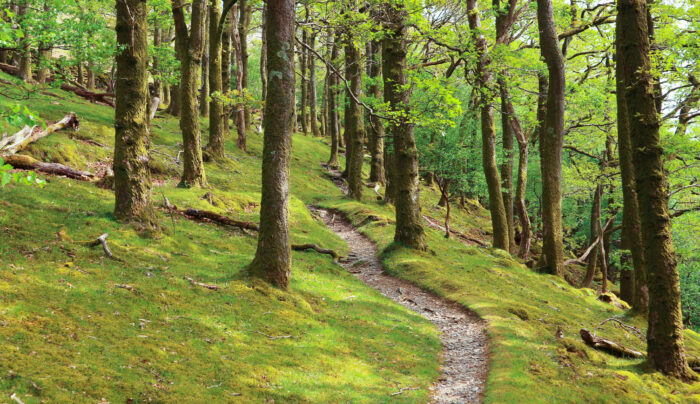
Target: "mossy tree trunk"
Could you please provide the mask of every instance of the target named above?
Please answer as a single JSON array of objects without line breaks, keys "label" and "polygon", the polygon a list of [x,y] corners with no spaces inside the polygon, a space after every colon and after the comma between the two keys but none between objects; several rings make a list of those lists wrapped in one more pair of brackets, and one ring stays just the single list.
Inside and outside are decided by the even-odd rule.
[{"label": "mossy tree trunk", "polygon": [[[591,208],[590,223],[590,232],[589,245],[596,241],[600,237],[599,228],[599,223],[601,215],[601,207],[602,185],[598,184],[595,189]],[[581,283],[581,287],[586,288],[591,287],[593,281],[596,273],[598,261],[599,246],[597,246],[589,253],[587,264],[587,270]]]},{"label": "mossy tree trunk", "polygon": [[670,376],[688,380],[696,378],[688,368],[684,354],[683,329],[680,301],[680,285],[675,254],[670,231],[671,224],[668,209],[669,198],[663,164],[663,150],[660,144],[659,119],[655,102],[654,80],[651,73],[650,50],[646,0],[619,0],[617,4],[617,18],[618,58],[623,68],[617,71],[623,75],[617,79],[623,81],[626,113],[631,141],[643,246],[649,293],[649,321],[647,335],[647,350],[650,363],[657,369]]},{"label": "mossy tree trunk", "polygon": [[[248,64],[249,56],[247,35],[249,30],[252,13],[252,7],[247,0],[239,0],[239,5],[240,15],[238,28],[240,41],[240,49],[241,59],[240,63],[241,75],[241,85],[242,89],[247,90],[249,85],[249,69]],[[252,121],[250,105],[243,105],[244,122],[245,122],[244,126],[246,131],[250,130]]]},{"label": "mossy tree trunk", "polygon": [[[158,58],[153,57],[152,62],[152,66],[153,84],[155,96],[163,99],[163,87],[162,83],[155,75],[157,74],[159,67]],[[156,25],[153,29],[153,47],[160,47],[163,41],[162,34],[163,29]]]},{"label": "mossy tree trunk", "polygon": [[118,44],[125,46],[116,57],[117,69],[115,91],[116,95],[114,169],[115,189],[115,206],[114,215],[119,221],[139,222],[151,226],[155,221],[151,201],[151,183],[149,167],[149,152],[148,109],[149,99],[147,67],[148,63],[148,43],[147,4],[146,0],[125,0],[116,2],[116,22],[115,27]]},{"label": "mossy tree trunk", "polygon": [[[326,74],[329,76],[328,94],[329,124],[329,130],[331,139],[330,156],[328,164],[331,168],[338,168],[339,166],[338,154],[339,150],[339,140],[341,135],[339,129],[339,118],[337,110],[338,108],[338,91],[337,89],[338,79],[337,75],[333,73],[331,68],[329,67]],[[331,63],[337,67],[338,49],[338,37],[337,33],[331,41],[332,45],[331,50]]]},{"label": "mossy tree trunk", "polygon": [[543,236],[543,252],[537,268],[543,272],[562,276],[564,268],[563,261],[563,246],[561,196],[561,160],[564,131],[565,99],[565,77],[563,56],[559,48],[558,39],[554,22],[552,4],[551,0],[537,0],[537,20],[539,29],[541,53],[547,65],[548,71],[548,90],[544,123],[539,142],[541,164],[542,186],[542,214]]},{"label": "mossy tree trunk", "polygon": [[266,7],[263,7],[261,26],[261,35],[260,58],[260,66],[261,88],[261,99],[264,104],[266,99],[267,89],[267,51],[266,53],[267,45],[267,31],[266,27],[267,21],[267,11]]},{"label": "mossy tree trunk", "polygon": [[[368,119],[370,125],[368,125],[369,138],[368,146],[371,158],[369,182],[385,184],[384,159],[383,155],[384,151],[384,129],[382,119],[374,115],[370,115]],[[369,67],[369,76],[372,80],[368,90],[368,94],[376,99],[381,99],[382,95],[378,81],[382,75],[380,58],[381,54],[381,47],[379,41],[374,40],[367,45],[370,51],[367,56]]]},{"label": "mossy tree trunk", "polygon": [[[25,26],[24,35],[20,40],[18,72],[18,77],[24,81],[32,81],[31,58],[31,47],[30,49],[31,39]],[[19,6],[17,16],[22,23],[22,25],[26,25],[25,19],[28,11],[28,1],[24,1]]]},{"label": "mossy tree trunk", "polygon": [[[231,10],[229,10],[226,15],[225,24],[223,28],[221,41],[222,45],[222,55],[221,59],[222,71],[222,90],[224,93],[231,90],[231,62],[232,54],[231,50],[232,34],[233,27],[231,21]],[[230,128],[230,116],[224,111],[222,111],[222,128],[223,136],[225,137],[229,134]]]},{"label": "mossy tree trunk", "polygon": [[509,122],[508,114],[503,112],[506,110],[508,100],[503,91],[506,86],[506,81],[505,77],[501,77],[498,81],[501,92],[501,112],[502,136],[503,158],[500,168],[500,172],[502,184],[502,197],[505,210],[508,229],[509,247],[512,252],[515,253],[515,225],[514,221],[513,174],[514,152],[513,154],[514,139],[513,130]]},{"label": "mossy tree trunk", "polygon": [[[616,33],[617,53],[616,64],[617,125],[618,139],[618,153],[623,195],[622,240],[622,247],[631,251],[634,274],[634,289],[631,304],[634,309],[645,313],[647,309],[649,296],[644,258],[639,208],[635,182],[632,145],[626,103],[624,77],[624,61],[621,57],[622,30],[617,28]],[[624,294],[629,298],[629,291]]]},{"label": "mossy tree trunk", "polygon": [[[318,123],[317,106],[317,96],[316,73],[315,58],[313,52],[307,52],[307,60],[309,76],[308,86],[309,114],[311,133],[316,137],[320,136],[320,132]],[[309,35],[308,42],[310,48],[315,49],[316,32],[312,30]]]},{"label": "mossy tree trunk", "polygon": [[410,120],[409,97],[406,74],[407,43],[406,38],[406,26],[407,12],[401,4],[386,4],[385,9],[385,18],[383,22],[386,32],[382,42],[382,67],[384,79],[384,99],[395,119],[390,122],[389,126],[394,148],[392,182],[393,182],[396,213],[396,227],[394,240],[410,248],[423,250],[427,248],[422,222],[419,194],[418,154],[415,142],[413,124]]},{"label": "mossy tree trunk", "polygon": [[202,28],[203,20],[202,11],[206,0],[194,0],[192,4],[191,21],[189,32],[186,24],[183,4],[177,4],[173,3],[172,8],[176,32],[176,40],[181,50],[181,77],[179,86],[181,99],[180,126],[183,136],[184,154],[184,160],[183,175],[180,183],[181,187],[193,187],[206,185],[206,179],[202,157],[197,90],[197,83],[202,51]]},{"label": "mossy tree trunk", "polygon": [[[346,149],[348,192],[349,196],[354,199],[361,200],[362,194],[362,171],[365,140],[366,136],[363,123],[363,115],[361,107],[348,92],[348,105],[346,109],[345,123],[346,139]],[[349,32],[345,32],[344,44],[345,52],[346,78],[350,84],[350,90],[356,97],[360,97],[362,90],[362,67],[360,50],[354,42],[353,36]]]},{"label": "mossy tree trunk", "polygon": [[[235,87],[238,94],[243,94],[243,61],[241,41],[239,30],[234,28],[232,32],[232,41],[236,64],[235,75]],[[246,150],[247,146],[245,109],[243,104],[239,102],[235,107],[233,114],[234,123],[236,124],[237,134],[237,144],[240,149]],[[239,26],[239,18],[238,3],[232,7],[232,24],[235,28]]]},{"label": "mossy tree trunk", "polygon": [[[301,127],[303,135],[308,135],[309,131],[308,106],[308,85],[307,70],[308,64],[307,62],[308,52],[305,46],[301,46],[299,50],[300,85],[300,91],[301,95],[300,104],[300,112],[299,116],[301,121]],[[308,46],[308,34],[305,26],[301,26],[302,36],[302,43]],[[305,22],[309,23],[309,17],[308,2],[305,3],[306,18]]]},{"label": "mossy tree trunk", "polygon": [[508,220],[501,190],[501,179],[496,158],[496,148],[493,100],[495,93],[494,85],[490,68],[491,61],[487,49],[487,43],[481,32],[481,23],[476,0],[467,0],[468,17],[470,29],[473,33],[478,59],[476,68],[477,84],[481,93],[481,121],[482,143],[482,158],[483,168],[488,188],[489,200],[489,208],[491,215],[493,231],[493,247],[509,251],[509,233]]},{"label": "mossy tree trunk", "polygon": [[199,103],[200,115],[206,118],[209,114],[209,103],[207,99],[210,93],[209,88],[209,71],[210,63],[209,61],[210,37],[209,33],[211,24],[210,18],[212,5],[208,4],[205,13],[203,31],[203,47],[201,66],[202,64],[201,73],[201,87],[199,95]]},{"label": "mossy tree trunk", "polygon": [[289,172],[294,107],[295,75],[293,64],[294,52],[295,0],[268,0],[266,4],[267,10],[267,30],[268,90],[264,118],[264,135],[262,177],[262,190],[260,214],[260,225],[256,255],[249,268],[250,272],[281,288],[288,288],[291,268],[291,253],[288,222]]},{"label": "mossy tree trunk", "polygon": [[214,95],[223,93],[222,54],[222,38],[223,32],[219,32],[219,21],[221,17],[221,3],[217,0],[212,0],[209,9],[209,76],[209,94],[210,98],[209,105],[209,142],[207,148],[208,153],[215,158],[224,158],[224,128],[223,124],[224,116],[223,106],[220,98]]}]

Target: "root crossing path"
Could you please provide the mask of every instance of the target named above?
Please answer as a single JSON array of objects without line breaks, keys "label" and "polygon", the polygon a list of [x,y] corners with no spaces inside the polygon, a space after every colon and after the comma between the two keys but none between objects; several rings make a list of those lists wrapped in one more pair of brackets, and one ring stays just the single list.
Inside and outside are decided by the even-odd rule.
[{"label": "root crossing path", "polygon": [[485,322],[473,313],[458,304],[450,302],[418,287],[407,281],[392,277],[384,273],[381,262],[377,259],[377,249],[374,243],[360,233],[345,217],[338,213],[317,208],[310,209],[321,217],[327,226],[346,241],[351,251],[348,257],[340,262],[343,267],[365,283],[393,300],[428,319],[439,329],[443,348],[442,374],[437,383],[432,387],[432,403],[480,403],[487,373],[487,361],[488,343],[485,331]]}]

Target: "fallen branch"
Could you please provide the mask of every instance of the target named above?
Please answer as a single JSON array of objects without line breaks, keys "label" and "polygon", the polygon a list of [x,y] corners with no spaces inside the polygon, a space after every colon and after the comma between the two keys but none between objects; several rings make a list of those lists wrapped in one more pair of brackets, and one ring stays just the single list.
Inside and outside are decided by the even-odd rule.
[{"label": "fallen branch", "polygon": [[0,156],[5,155],[13,155],[30,144],[59,130],[66,128],[71,128],[75,130],[79,130],[79,120],[73,111],[59,121],[51,125],[47,126],[45,130],[35,130],[38,128],[26,126],[23,129],[11,136],[0,139]]},{"label": "fallen branch", "polygon": [[416,387],[403,387],[405,388],[400,388],[399,391],[392,393],[391,396],[396,396],[402,394],[404,391],[417,390],[419,389]]},{"label": "fallen branch", "polygon": [[634,326],[628,325],[619,320],[618,318],[613,317],[605,320],[598,325],[601,326],[608,322],[612,322],[624,330],[635,335],[642,341],[646,341],[646,336],[642,330]]},{"label": "fallen branch", "polygon": [[[477,244],[482,247],[488,247],[488,244],[480,240],[455,230],[451,228],[450,233],[457,236],[464,241],[468,241]],[[426,221],[430,227],[437,229],[445,233],[446,229],[435,220],[428,216],[424,215],[422,216]]]},{"label": "fallen branch", "polygon": [[94,247],[98,245],[102,245],[104,251],[108,258],[117,260],[114,256],[109,248],[107,243],[108,233],[105,233],[100,236],[94,241],[93,241],[88,244],[90,247]]},{"label": "fallen branch", "polygon": [[581,329],[580,332],[581,337],[584,342],[595,349],[601,350],[618,357],[622,357],[643,358],[645,355],[641,352],[627,348],[613,341],[595,336],[589,331],[585,329]]},{"label": "fallen branch", "polygon": [[215,285],[207,284],[200,282],[196,281],[192,278],[187,276],[185,276],[182,278],[188,281],[189,281],[191,285],[195,286],[199,286],[210,290],[219,290],[220,288],[219,286]]},{"label": "fallen branch", "polygon": [[94,176],[92,173],[84,171],[77,170],[59,163],[48,163],[37,160],[30,156],[22,155],[11,155],[2,157],[5,163],[9,164],[17,169],[22,169],[33,170],[44,173],[68,177],[68,178],[85,181],[91,180]]},{"label": "fallen branch", "polygon": [[580,257],[572,259],[566,260],[564,263],[565,266],[573,263],[577,263],[582,264],[594,248],[602,239],[605,234],[608,227],[614,220],[615,216],[614,215],[610,218],[609,218],[602,230],[596,239],[586,250]]},{"label": "fallen branch", "polygon": [[134,287],[130,285],[126,284],[115,284],[116,289],[117,288],[120,288],[125,289],[129,291],[133,291],[134,289]]},{"label": "fallen branch", "polygon": [[308,244],[296,244],[292,245],[292,250],[298,251],[302,251],[312,249],[321,254],[327,254],[332,256],[334,260],[338,260],[341,256],[333,250],[327,249],[321,247],[316,244],[306,243]]},{"label": "fallen branch", "polygon": [[292,338],[295,336],[289,335],[273,336],[263,333],[259,331],[253,330],[248,330],[253,332],[264,336],[271,340]]}]

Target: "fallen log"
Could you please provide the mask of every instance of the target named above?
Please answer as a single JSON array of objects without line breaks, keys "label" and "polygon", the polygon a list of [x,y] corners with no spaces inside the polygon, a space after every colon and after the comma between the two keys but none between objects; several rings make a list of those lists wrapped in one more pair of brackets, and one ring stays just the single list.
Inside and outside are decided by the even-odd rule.
[{"label": "fallen log", "polygon": [[105,104],[115,108],[115,102],[112,98],[116,96],[111,93],[99,93],[91,91],[64,83],[59,87],[63,90],[72,92],[81,97],[91,102]]},{"label": "fallen log", "polygon": [[332,256],[334,260],[338,260],[341,256],[333,250],[327,249],[321,247],[316,244],[306,243],[308,244],[296,244],[292,245],[292,250],[298,251],[302,251],[310,249],[314,250],[319,253],[323,254],[327,254]]},{"label": "fallen log", "polygon": [[70,128],[75,130],[79,130],[79,119],[75,113],[71,112],[58,122],[47,126],[45,130],[36,130],[39,128],[26,126],[20,131],[11,136],[0,138],[0,156],[10,155],[14,154],[40,139],[48,136],[59,130],[66,128]]},{"label": "fallen log", "polygon": [[15,168],[20,169],[34,170],[42,173],[56,175],[78,180],[88,181],[95,177],[93,173],[77,170],[59,163],[48,163],[39,161],[29,156],[23,155],[11,155],[2,157],[5,163],[9,164]]},{"label": "fallen log", "polygon": [[258,231],[258,225],[251,222],[241,221],[229,218],[210,211],[193,209],[187,209],[183,211],[183,215],[200,220],[208,220],[223,225],[235,227],[250,230]]},{"label": "fallen log", "polygon": [[641,352],[627,348],[613,341],[595,336],[589,331],[585,329],[581,329],[580,334],[583,341],[588,345],[595,349],[603,351],[615,356],[620,357],[642,358],[646,356]]}]

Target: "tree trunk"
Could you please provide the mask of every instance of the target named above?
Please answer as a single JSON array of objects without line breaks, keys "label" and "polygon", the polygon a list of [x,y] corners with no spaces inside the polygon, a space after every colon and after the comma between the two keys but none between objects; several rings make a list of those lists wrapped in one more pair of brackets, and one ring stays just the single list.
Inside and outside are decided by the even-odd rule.
[{"label": "tree trunk", "polygon": [[[152,71],[154,92],[156,97],[163,98],[163,89],[162,82],[154,76],[157,74],[159,66],[157,57],[152,57]],[[153,31],[153,44],[154,48],[160,47],[162,42],[162,29],[156,26]]]},{"label": "tree trunk", "polygon": [[[300,84],[301,99],[300,100],[300,114],[302,133],[307,136],[309,132],[308,105],[308,88],[309,90],[307,75],[307,66],[308,68],[307,58],[309,53],[304,45],[299,48],[299,63],[301,79]],[[308,35],[305,27],[302,27],[302,43],[308,46]],[[306,22],[308,22],[309,14],[307,4],[306,9]]]},{"label": "tree trunk", "polygon": [[[329,77],[329,84],[328,91],[329,95],[328,99],[329,105],[329,128],[331,139],[330,157],[328,163],[331,168],[338,168],[340,164],[338,159],[339,141],[341,135],[339,131],[338,113],[337,112],[338,107],[337,103],[338,97],[337,83],[338,79],[336,74],[334,74],[330,68],[327,68],[327,74]],[[331,51],[331,63],[337,67],[338,49],[339,35],[336,34],[333,39],[331,39],[332,46]]]},{"label": "tree trunk", "polygon": [[206,178],[202,159],[200,127],[199,122],[199,112],[197,102],[197,81],[202,50],[202,9],[205,5],[205,0],[196,0],[192,2],[191,25],[189,32],[185,21],[183,6],[173,3],[173,13],[176,31],[176,39],[181,50],[181,78],[179,87],[181,96],[180,125],[183,137],[184,154],[184,162],[183,175],[179,186],[183,187],[206,186]]},{"label": "tree trunk", "polygon": [[223,106],[220,98],[215,96],[217,93],[219,96],[223,93],[222,56],[222,32],[219,32],[218,26],[222,11],[221,4],[218,0],[212,0],[209,9],[209,56],[208,60],[209,64],[209,97],[211,98],[209,102],[209,142],[207,148],[208,153],[215,158],[224,158],[224,128],[223,124],[224,116]]},{"label": "tree trunk", "polygon": [[618,57],[622,64],[621,74],[625,90],[624,96],[633,152],[633,160],[640,217],[642,238],[649,290],[649,322],[647,336],[647,349],[650,362],[657,369],[670,376],[688,380],[696,378],[688,368],[684,354],[683,329],[680,302],[680,289],[676,258],[670,232],[670,219],[668,211],[668,194],[666,189],[663,165],[663,150],[660,144],[659,128],[660,124],[654,98],[654,89],[649,52],[650,48],[648,33],[646,0],[619,0],[617,4],[618,12],[617,21]]},{"label": "tree trunk", "polygon": [[509,246],[510,250],[515,254],[515,235],[514,212],[513,185],[513,165],[514,155],[513,151],[514,141],[513,130],[509,122],[508,114],[504,113],[508,99],[507,95],[503,91],[506,86],[506,79],[503,77],[498,80],[499,88],[501,91],[501,116],[502,134],[503,160],[500,168],[500,172],[502,184],[502,194],[508,228]]},{"label": "tree trunk", "polygon": [[563,144],[565,103],[565,83],[564,60],[558,45],[558,39],[554,23],[552,5],[551,0],[537,0],[537,18],[540,35],[540,41],[541,53],[548,67],[549,82],[545,117],[542,135],[539,140],[542,178],[542,214],[543,236],[543,253],[537,268],[543,272],[563,276],[563,250],[561,200],[561,157]]},{"label": "tree trunk", "polygon": [[[243,61],[241,41],[239,33],[239,29],[234,29],[239,26],[238,9],[238,5],[234,5],[232,9],[232,24],[234,28],[232,34],[232,39],[235,58],[236,62],[235,81],[236,90],[239,95],[243,95]],[[237,130],[237,144],[240,149],[245,150],[247,149],[245,110],[243,103],[235,104],[233,115]]]},{"label": "tree trunk", "polygon": [[[350,149],[346,153],[347,167],[348,193],[351,198],[361,200],[363,184],[362,183],[362,171],[365,137],[366,137],[363,122],[363,116],[361,107],[348,93],[349,105],[345,119],[345,128],[347,135],[346,149]],[[346,77],[350,82],[350,90],[355,96],[360,97],[362,86],[362,72],[360,51],[354,42],[354,38],[350,34],[346,34],[345,46]]]},{"label": "tree trunk", "polygon": [[[240,47],[241,61],[240,59],[241,79],[241,88],[247,91],[249,84],[249,68],[248,63],[249,57],[247,35],[249,29],[252,12],[252,7],[247,0],[239,0],[239,5],[240,15],[238,28],[239,32]],[[252,120],[250,106],[246,103],[243,107],[244,121],[245,132],[251,129]]]},{"label": "tree trunk", "polygon": [[266,29],[267,21],[267,8],[263,6],[261,34],[260,63],[261,91],[261,99],[263,103],[265,102],[267,93],[267,86],[268,82],[267,71],[267,27]]},{"label": "tree trunk", "polygon": [[[308,73],[309,71],[308,90],[309,114],[311,133],[316,137],[320,136],[319,126],[318,126],[317,103],[317,91],[315,69],[315,59],[312,52],[308,52],[307,55]],[[308,42],[310,48],[315,49],[315,44],[316,34],[313,30],[309,35]]]},{"label": "tree trunk", "polygon": [[116,94],[114,168],[115,200],[114,216],[119,221],[136,221],[150,226],[154,223],[155,218],[151,203],[151,183],[149,167],[149,138],[147,108],[149,99],[147,65],[148,59],[148,30],[147,17],[148,11],[146,1],[138,0],[126,0],[116,2],[116,25],[117,43],[124,47],[116,56],[117,68],[115,90]]},{"label": "tree trunk", "polygon": [[91,61],[88,62],[87,71],[87,89],[90,90],[94,90],[95,86],[95,77],[94,68],[95,70],[94,63]]},{"label": "tree trunk", "polygon": [[[383,157],[384,149],[384,129],[382,119],[373,115],[368,118],[369,124],[369,150],[371,158],[370,169],[370,182],[385,184],[384,161]],[[371,50],[367,57],[369,65],[369,75],[372,80],[368,90],[369,95],[380,100],[382,96],[378,81],[381,74],[381,63],[379,59],[381,55],[380,42],[375,40],[370,42],[368,48]]]},{"label": "tree trunk", "polygon": [[256,255],[249,268],[251,273],[281,288],[288,288],[291,268],[291,256],[287,213],[289,194],[289,171],[294,108],[295,74],[293,64],[294,52],[295,0],[268,0],[266,4],[267,12],[267,57],[270,73],[268,84],[267,101],[265,105],[264,136],[262,175],[262,190],[260,214],[260,226]]},{"label": "tree trunk", "polygon": [[389,130],[394,141],[394,171],[392,181],[395,181],[396,230],[394,240],[410,248],[423,250],[427,248],[422,222],[419,193],[418,156],[415,142],[413,123],[408,120],[410,116],[409,103],[409,90],[406,85],[406,65],[407,49],[405,20],[408,16],[405,8],[399,4],[385,6],[386,21],[382,21],[386,32],[382,44],[382,58],[384,78],[384,99],[389,105],[390,110],[402,118],[390,122]]},{"label": "tree trunk", "polygon": [[[231,89],[231,63],[232,51],[231,47],[233,27],[231,21],[231,10],[229,10],[227,14],[221,40],[222,42],[222,54],[221,58],[222,72],[222,92],[227,94]],[[224,137],[228,136],[230,129],[230,118],[228,113],[224,110],[222,113],[222,136]]]},{"label": "tree trunk", "polygon": [[83,73],[82,62],[79,62],[77,65],[77,74],[76,81],[81,87],[83,84]]},{"label": "tree trunk", "polygon": [[[210,93],[209,88],[209,68],[211,64],[209,60],[210,56],[209,54],[210,46],[210,27],[212,24],[210,19],[211,13],[211,4],[209,4],[204,11],[205,11],[203,30],[203,53],[202,51],[201,88],[199,94],[199,108],[200,116],[205,117],[209,116],[209,103],[207,99]],[[214,24],[218,24],[217,20]]]},{"label": "tree trunk", "polygon": [[[167,112],[174,116],[180,116],[181,110],[181,95],[180,82],[174,84],[170,86],[170,102],[168,106]],[[175,32],[175,46],[174,44],[175,55],[177,59],[180,63],[180,71],[182,72],[183,68],[182,64],[184,60],[183,49],[181,48],[186,47],[186,44],[180,45],[180,41],[178,38],[177,32]],[[182,83],[182,77],[179,78]]]},{"label": "tree trunk", "polygon": [[[602,185],[598,184],[594,192],[591,210],[590,223],[590,240],[589,244],[591,244],[600,237],[599,229],[599,225],[601,213],[601,203]],[[590,287],[595,276],[597,268],[599,247],[597,245],[591,252],[588,257],[587,266],[587,271],[581,283],[581,287],[586,288]]]},{"label": "tree trunk", "polygon": [[481,92],[481,120],[482,142],[482,162],[488,188],[489,198],[489,209],[491,213],[493,232],[493,247],[509,251],[509,235],[508,220],[501,190],[501,180],[496,159],[494,114],[493,107],[494,89],[490,64],[490,55],[488,54],[486,41],[481,32],[481,24],[476,0],[467,0],[467,7],[469,15],[469,26],[473,33],[478,57],[477,68],[477,82]]},{"label": "tree trunk", "polygon": [[20,46],[19,53],[20,57],[18,67],[19,67],[18,76],[21,79],[26,82],[32,81],[31,60],[30,37],[27,29],[28,27],[24,20],[26,16],[28,8],[28,2],[22,2],[19,7],[17,16],[24,26],[24,36],[20,40]]}]

